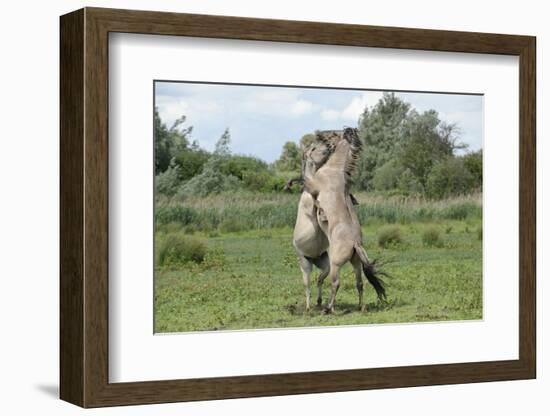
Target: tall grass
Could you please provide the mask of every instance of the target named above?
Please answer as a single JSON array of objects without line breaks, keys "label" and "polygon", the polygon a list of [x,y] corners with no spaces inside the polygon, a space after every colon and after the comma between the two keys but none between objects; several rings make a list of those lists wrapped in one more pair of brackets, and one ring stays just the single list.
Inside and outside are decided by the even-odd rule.
[{"label": "tall grass", "polygon": [[[182,226],[192,225],[196,229],[202,231],[219,230],[223,232],[233,232],[257,229],[293,227],[296,219],[299,195],[282,193],[238,193],[212,195],[202,198],[191,198],[183,202],[164,200],[157,201],[155,216],[157,228],[176,223]],[[391,197],[375,196],[364,193],[355,194],[360,204],[356,207],[360,221],[365,225],[371,222],[391,224],[407,224],[411,222],[446,220],[450,219],[459,220],[470,218],[482,218],[481,194],[475,194],[434,201],[418,197]]]}]

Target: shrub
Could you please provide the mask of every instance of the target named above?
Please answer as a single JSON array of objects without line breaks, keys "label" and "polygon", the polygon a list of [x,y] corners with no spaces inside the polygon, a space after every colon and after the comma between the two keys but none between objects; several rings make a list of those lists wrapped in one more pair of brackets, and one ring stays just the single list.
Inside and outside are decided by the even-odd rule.
[{"label": "shrub", "polygon": [[483,170],[483,159],[482,150],[478,150],[477,152],[472,152],[462,156],[463,161],[466,168],[472,175],[475,181],[477,187],[481,188],[482,184]]},{"label": "shrub", "polygon": [[401,230],[398,226],[386,226],[379,230],[378,237],[378,243],[380,247],[386,248],[397,245],[401,244],[403,240]]},{"label": "shrub", "polygon": [[411,171],[410,169],[405,169],[400,175],[398,181],[397,186],[401,193],[405,195],[418,195],[424,193],[424,188],[422,184],[418,179]]},{"label": "shrub", "polygon": [[398,183],[399,178],[403,171],[403,168],[394,160],[390,160],[380,167],[376,171],[372,180],[372,184],[375,190],[392,190],[396,188]]},{"label": "shrub", "polygon": [[227,233],[243,231],[245,228],[241,222],[234,218],[228,218],[220,224],[220,231],[224,233]]},{"label": "shrub", "polygon": [[196,233],[198,230],[198,228],[196,224],[189,224],[184,228],[184,232],[187,234],[191,235]]},{"label": "shrub", "polygon": [[[290,178],[298,176],[297,174],[291,175],[291,177],[284,176],[278,173],[276,174],[271,174],[269,182],[266,191],[275,192],[280,192],[285,189],[286,184]],[[288,192],[297,194],[301,194],[301,186],[293,186]]]},{"label": "shrub", "polygon": [[190,179],[198,174],[202,171],[203,167],[208,160],[210,156],[207,152],[201,149],[193,150],[195,149],[187,149],[176,155],[175,162],[179,169],[178,173],[181,181],[186,181]]},{"label": "shrub", "polygon": [[432,198],[444,198],[453,195],[465,194],[472,191],[476,188],[476,182],[474,176],[466,167],[463,159],[459,158],[450,157],[434,165],[427,179],[427,188],[426,186],[427,195]]},{"label": "shrub", "polygon": [[157,239],[157,266],[179,266],[189,262],[202,263],[207,253],[207,248],[204,242],[196,238],[188,236],[182,233],[171,233]]},{"label": "shrub", "polygon": [[222,171],[223,165],[223,158],[212,157],[204,164],[202,172],[183,184],[179,189],[177,193],[177,197],[182,200],[195,196],[204,197],[210,194],[217,194],[225,191],[235,191],[241,187],[241,181],[236,177]]},{"label": "shrub", "polygon": [[478,240],[482,241],[483,235],[483,230],[482,226],[479,226],[477,232],[478,236]]},{"label": "shrub", "polygon": [[220,237],[221,234],[216,230],[213,230],[209,232],[208,235],[209,238],[215,238]]},{"label": "shrub", "polygon": [[242,179],[244,186],[248,189],[252,191],[262,192],[266,192],[270,191],[271,174],[266,171],[256,171],[248,170],[242,172]]},{"label": "shrub", "polygon": [[425,229],[423,233],[422,234],[422,240],[424,245],[432,247],[440,247],[444,244],[443,243],[441,239],[439,230],[435,227],[430,227],[426,229]]},{"label": "shrub", "polygon": [[156,193],[168,196],[173,196],[177,191],[181,183],[180,176],[180,167],[175,163],[173,158],[169,166],[165,171],[158,174],[155,179],[155,183]]},{"label": "shrub", "polygon": [[232,176],[237,178],[243,180],[247,173],[254,172],[257,174],[267,172],[267,164],[259,158],[241,155],[233,155],[225,158],[220,158],[217,162],[219,170],[226,176]]},{"label": "shrub", "polygon": [[156,224],[156,232],[159,233],[165,234],[178,232],[182,230],[182,226],[180,223],[174,222],[170,222],[166,224]]},{"label": "shrub", "polygon": [[158,206],[155,213],[155,218],[158,225],[161,225],[171,223],[179,223],[182,225],[187,225],[192,223],[196,221],[198,215],[196,210],[192,208],[179,205],[168,205],[164,206]]}]

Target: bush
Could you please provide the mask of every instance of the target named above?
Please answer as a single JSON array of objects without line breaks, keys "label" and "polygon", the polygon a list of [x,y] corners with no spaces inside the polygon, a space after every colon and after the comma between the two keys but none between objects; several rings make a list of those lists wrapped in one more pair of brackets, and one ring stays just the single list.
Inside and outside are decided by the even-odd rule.
[{"label": "bush", "polygon": [[479,226],[477,232],[478,236],[478,240],[481,241],[482,241],[483,237],[483,230],[482,226]]},{"label": "bush", "polygon": [[195,224],[188,224],[184,229],[185,234],[191,235],[195,234],[198,230],[198,226]]},{"label": "bush", "polygon": [[228,157],[220,158],[217,162],[219,169],[224,175],[238,178],[239,180],[243,180],[247,173],[254,172],[258,174],[262,172],[267,172],[268,165],[260,159],[255,157],[240,155],[233,155]]},{"label": "bush", "polygon": [[378,243],[380,247],[386,248],[397,245],[401,244],[403,240],[401,230],[398,226],[386,226],[379,230],[378,237]]},{"label": "bush", "polygon": [[209,153],[201,149],[194,150],[192,149],[187,149],[177,155],[175,159],[175,162],[179,169],[179,177],[181,181],[186,181],[198,174],[202,171],[203,167],[210,157]]},{"label": "bush", "polygon": [[[291,177],[296,177],[300,174],[294,174],[290,177],[284,176],[279,173],[270,176],[270,180],[268,184],[266,191],[276,192],[280,192],[284,189],[288,182]],[[298,194],[300,194],[302,190],[301,191],[301,186],[295,185],[287,192]]]},{"label": "bush", "polygon": [[246,189],[253,191],[262,192],[266,192],[270,191],[271,174],[266,171],[247,171],[242,172],[242,180],[244,185]]},{"label": "bush", "polygon": [[168,196],[173,196],[177,191],[181,183],[180,176],[180,167],[174,164],[173,158],[169,166],[165,171],[158,174],[155,179],[155,183],[156,193]]},{"label": "bush", "polygon": [[157,266],[179,266],[189,262],[202,263],[207,253],[207,248],[204,242],[196,238],[188,236],[182,233],[171,233],[161,237],[157,237]]},{"label": "bush", "polygon": [[422,240],[424,245],[432,247],[440,247],[444,244],[443,243],[441,239],[439,230],[435,227],[430,227],[426,229],[425,229],[423,233],[422,234]]},{"label": "bush", "polygon": [[394,160],[390,160],[383,165],[378,169],[376,171],[372,180],[372,183],[375,190],[394,190],[397,186],[400,175],[403,173],[403,168]]},{"label": "bush", "polygon": [[157,207],[155,214],[155,218],[157,225],[161,225],[171,223],[178,223],[182,225],[187,225],[195,222],[198,218],[198,214],[195,209],[179,205],[168,205]]},{"label": "bush", "polygon": [[234,218],[230,218],[223,221],[220,225],[220,231],[224,233],[239,232],[244,230],[245,228],[241,222]]},{"label": "bush", "polygon": [[424,192],[424,188],[422,184],[418,179],[411,171],[410,169],[405,169],[400,175],[398,180],[397,187],[403,195],[419,195]]},{"label": "bush", "polygon": [[170,222],[166,224],[156,224],[155,227],[157,233],[165,234],[178,232],[182,231],[183,228],[181,224],[176,222]]},{"label": "bush", "polygon": [[432,198],[444,198],[453,195],[465,194],[472,191],[477,187],[476,182],[474,177],[466,167],[462,158],[457,158],[451,157],[435,164],[428,176],[426,190],[427,195]]},{"label": "bush", "polygon": [[195,196],[204,197],[210,194],[215,194],[230,191],[234,191],[241,187],[241,181],[236,177],[223,172],[222,169],[224,163],[222,158],[215,157],[211,157],[204,165],[202,172],[183,184],[177,192],[177,197],[183,200]]},{"label": "bush", "polygon": [[472,175],[475,181],[477,187],[482,188],[483,170],[483,161],[482,150],[477,151],[469,153],[463,156],[464,165]]}]

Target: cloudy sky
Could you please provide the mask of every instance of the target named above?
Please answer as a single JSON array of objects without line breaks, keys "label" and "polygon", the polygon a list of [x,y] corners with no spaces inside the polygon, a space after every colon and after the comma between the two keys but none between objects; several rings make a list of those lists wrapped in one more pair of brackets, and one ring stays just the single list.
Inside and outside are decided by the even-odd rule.
[{"label": "cloudy sky", "polygon": [[[193,126],[192,139],[198,141],[201,147],[211,151],[226,127],[230,129],[232,152],[256,156],[270,163],[279,157],[283,144],[287,141],[299,141],[303,135],[317,130],[340,129],[344,126],[356,126],[358,118],[366,106],[373,107],[383,94],[378,91],[304,88],[171,82],[155,82],[155,102],[162,120],[170,127],[174,121],[182,115],[188,116],[185,126]],[[461,140],[468,144],[471,151],[482,147],[482,97],[473,95],[418,93],[408,93],[398,92],[398,96],[421,112],[430,109],[438,111],[441,120],[458,123],[461,133]]]}]

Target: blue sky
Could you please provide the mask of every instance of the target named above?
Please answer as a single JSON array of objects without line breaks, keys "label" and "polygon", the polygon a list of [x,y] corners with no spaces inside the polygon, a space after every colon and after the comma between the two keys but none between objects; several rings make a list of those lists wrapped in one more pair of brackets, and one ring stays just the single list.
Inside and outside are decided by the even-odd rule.
[{"label": "blue sky", "polygon": [[[298,142],[303,135],[317,130],[340,129],[344,126],[356,126],[358,118],[366,106],[373,107],[382,95],[379,91],[304,88],[168,82],[155,82],[155,100],[162,120],[169,126],[182,115],[188,116],[185,126],[193,126],[192,139],[198,141],[201,147],[211,151],[226,127],[230,129],[232,152],[255,156],[271,163],[279,157],[283,144],[288,141]],[[461,140],[469,145],[470,151],[482,148],[483,101],[481,96],[470,95],[398,92],[399,96],[420,112],[430,109],[436,110],[441,120],[457,123],[461,132]]]}]

